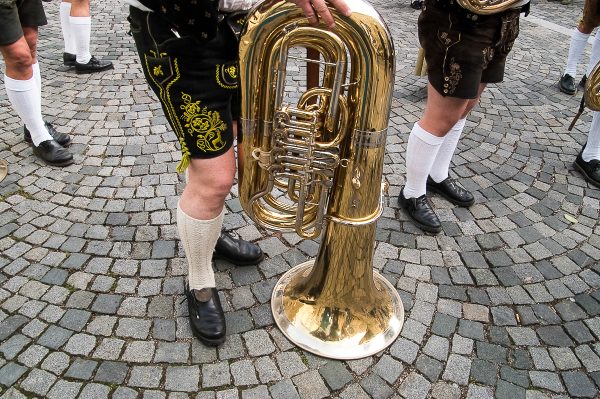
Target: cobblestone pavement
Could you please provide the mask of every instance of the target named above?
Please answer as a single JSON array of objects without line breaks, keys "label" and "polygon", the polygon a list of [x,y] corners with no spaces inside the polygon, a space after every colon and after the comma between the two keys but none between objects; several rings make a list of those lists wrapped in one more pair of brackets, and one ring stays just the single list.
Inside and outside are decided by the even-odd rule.
[{"label": "cobblestone pavement", "polygon": [[93,54],[115,60],[116,70],[92,75],[77,75],[61,65],[62,42],[56,3],[45,3],[51,25],[43,30],[39,45],[44,83],[43,103],[47,120],[73,135],[76,164],[62,169],[43,166],[22,139],[22,125],[9,107],[5,91],[0,87],[0,157],[9,160],[10,174],[0,185],[0,393],[3,398],[258,398],[531,398],[600,397],[600,241],[598,224],[600,191],[589,186],[571,166],[589,128],[590,116],[586,112],[572,133],[566,130],[580,99],[559,93],[556,85],[569,45],[568,32],[577,24],[583,0],[566,7],[557,2],[534,1],[532,18],[524,19],[504,83],[490,88],[469,119],[452,168],[465,187],[476,193],[476,204],[466,211],[436,197],[432,199],[443,221],[444,232],[437,237],[420,234],[398,208],[396,197],[403,180],[406,143],[411,126],[423,110],[425,79],[411,75],[417,50],[416,14],[407,1],[376,0],[376,6],[389,22],[397,50],[397,75],[384,174],[390,184],[387,206],[378,226],[375,266],[399,289],[407,313],[401,336],[386,351],[366,359],[344,362],[321,359],[294,347],[274,326],[269,304],[271,289],[282,272],[316,254],[317,243],[257,229],[241,211],[235,188],[227,202],[226,228],[260,244],[269,257],[260,266],[239,268],[218,261],[217,283],[224,294],[229,337],[220,349],[206,348],[192,338],[182,294],[187,266],[175,232],[175,206],[183,182],[174,169],[181,154],[154,97],[149,94],[126,31],[125,8],[115,0],[94,3]]}]

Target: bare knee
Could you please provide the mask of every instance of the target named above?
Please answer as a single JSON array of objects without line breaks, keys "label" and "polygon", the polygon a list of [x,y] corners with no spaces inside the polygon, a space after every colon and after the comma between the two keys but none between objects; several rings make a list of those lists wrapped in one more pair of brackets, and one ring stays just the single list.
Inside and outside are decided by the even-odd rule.
[{"label": "bare knee", "polygon": [[31,69],[33,62],[32,54],[28,46],[8,46],[3,49],[4,60],[5,62],[7,76],[17,79],[27,79],[31,77]]}]

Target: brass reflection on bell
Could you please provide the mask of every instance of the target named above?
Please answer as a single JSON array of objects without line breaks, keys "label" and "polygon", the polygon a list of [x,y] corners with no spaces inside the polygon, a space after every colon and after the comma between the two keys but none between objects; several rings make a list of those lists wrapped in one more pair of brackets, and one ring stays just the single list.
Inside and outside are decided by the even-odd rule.
[{"label": "brass reflection on bell", "polygon": [[[310,26],[302,11],[289,1],[268,0],[258,5],[249,15],[240,41],[240,72],[242,139],[238,146],[240,203],[247,213],[258,225],[279,231],[294,231],[302,237],[321,241],[316,259],[296,266],[282,276],[273,291],[271,305],[275,321],[283,333],[297,346],[321,356],[338,359],[356,359],[372,355],[388,347],[399,335],[404,317],[402,302],[395,287],[373,269],[373,260],[376,222],[383,210],[382,178],[386,137],[394,82],[394,49],[390,34],[381,17],[370,4],[362,0],[351,0],[352,16],[344,17],[332,9],[336,22],[335,28]],[[286,104],[284,98],[288,61],[307,52],[319,54],[320,79],[316,87],[307,88],[296,104]],[[300,58],[301,63],[316,61]]]}]

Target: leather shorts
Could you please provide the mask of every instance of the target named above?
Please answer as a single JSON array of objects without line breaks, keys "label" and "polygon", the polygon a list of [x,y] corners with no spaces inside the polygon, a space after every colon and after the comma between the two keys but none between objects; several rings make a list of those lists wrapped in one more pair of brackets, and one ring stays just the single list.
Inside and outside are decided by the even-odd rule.
[{"label": "leather shorts", "polygon": [[48,24],[41,0],[0,0],[0,46],[9,45],[20,39],[23,35],[22,27],[36,27]]},{"label": "leather shorts", "polygon": [[482,16],[470,13],[456,4],[453,5],[446,0],[426,0],[418,21],[419,42],[424,49],[429,82],[441,95],[465,99],[476,99],[480,83],[495,83],[503,81],[506,59],[519,33],[519,19],[522,9],[512,9],[496,14]]}]

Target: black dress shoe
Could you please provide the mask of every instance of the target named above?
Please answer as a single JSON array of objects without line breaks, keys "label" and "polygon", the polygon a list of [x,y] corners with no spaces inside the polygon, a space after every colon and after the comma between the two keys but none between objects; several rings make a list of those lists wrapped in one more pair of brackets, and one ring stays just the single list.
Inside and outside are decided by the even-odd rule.
[{"label": "black dress shoe", "polygon": [[70,165],[74,162],[72,154],[55,141],[53,140],[47,140],[42,142],[37,146],[33,145],[33,153],[40,158],[50,165],[59,166],[66,166]]},{"label": "black dress shoe", "polygon": [[410,5],[411,7],[412,8],[418,10],[422,9],[423,3],[423,1],[419,0],[412,0]]},{"label": "black dress shoe", "polygon": [[[68,147],[71,143],[71,137],[67,134],[58,132],[53,125],[47,122],[44,122],[47,129],[49,133],[55,141],[59,144],[64,147]],[[24,139],[27,143],[32,144],[32,141],[30,133],[26,126],[24,126]]]},{"label": "black dress shoe", "polygon": [[577,169],[581,172],[585,179],[587,181],[593,185],[600,188],[600,160],[591,159],[588,163],[582,159],[582,151],[578,155],[573,165]]},{"label": "black dress shoe", "polygon": [[72,67],[75,66],[76,60],[76,55],[71,53],[63,52],[63,64],[66,66]]},{"label": "black dress shoe", "polygon": [[84,64],[75,62],[75,70],[77,74],[92,73],[102,71],[113,68],[113,65],[111,61],[99,60],[92,56],[88,62]]},{"label": "black dress shoe", "polygon": [[587,80],[587,76],[585,75],[583,75],[578,85],[581,89],[585,88],[585,84]]},{"label": "black dress shoe", "polygon": [[455,180],[449,177],[439,183],[435,182],[429,175],[427,182],[427,189],[441,195],[449,201],[456,205],[463,207],[468,207],[474,204],[474,198],[472,194],[460,186],[458,184]]},{"label": "black dress shoe", "polygon": [[574,95],[576,93],[576,89],[574,79],[571,75],[567,74],[563,75],[565,76],[562,76],[559,82],[559,87],[562,92],[570,95]]},{"label": "black dress shoe", "polygon": [[236,239],[226,232],[222,232],[217,241],[213,258],[218,259],[223,259],[235,265],[241,266],[248,265],[255,265],[261,262],[264,258],[264,254],[260,247],[257,245],[241,239]]},{"label": "black dress shoe", "polygon": [[418,227],[425,231],[432,233],[439,233],[441,230],[441,223],[427,199],[426,195],[416,198],[404,198],[403,187],[399,195],[399,204]]},{"label": "black dress shoe", "polygon": [[221,305],[217,289],[215,288],[204,288],[200,290],[191,289],[186,290],[190,323],[194,335],[203,343],[210,346],[217,346],[221,344],[225,341],[226,330],[224,313]]}]

